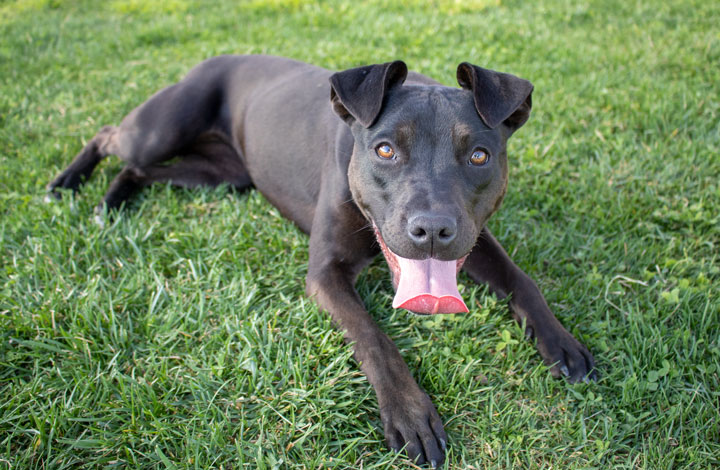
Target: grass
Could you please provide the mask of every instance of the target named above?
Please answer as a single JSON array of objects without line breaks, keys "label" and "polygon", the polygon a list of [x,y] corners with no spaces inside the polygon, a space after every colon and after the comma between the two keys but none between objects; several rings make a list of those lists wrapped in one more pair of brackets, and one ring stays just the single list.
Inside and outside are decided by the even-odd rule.
[{"label": "grass", "polygon": [[720,3],[697,0],[574,2],[567,0],[388,1],[307,3],[294,0],[140,2],[135,1],[6,0],[0,4],[0,455],[0,468],[411,468],[410,462],[385,450],[375,396],[330,321],[303,294],[308,241],[257,193],[236,194],[225,189],[186,191],[159,185],[146,191],[113,223],[102,229],[92,222],[92,209],[121,165],[114,158],[103,164],[79,196],[44,205],[44,186],[103,124],[113,124],[154,91],[179,79],[195,62],[221,53],[267,53],[288,56],[334,69],[401,58],[413,68],[454,86],[455,66],[463,60],[528,77],[536,85],[532,120],[511,140],[511,186],[504,206],[489,225],[517,262],[537,281],[560,320],[594,352],[603,375],[599,383],[572,386],[552,378],[501,302],[462,278],[464,295],[475,307],[469,315],[423,318],[392,310],[387,268],[378,260],[360,277],[359,288],[371,312],[393,338],[445,421],[450,441],[447,468],[720,469],[720,102]]}]

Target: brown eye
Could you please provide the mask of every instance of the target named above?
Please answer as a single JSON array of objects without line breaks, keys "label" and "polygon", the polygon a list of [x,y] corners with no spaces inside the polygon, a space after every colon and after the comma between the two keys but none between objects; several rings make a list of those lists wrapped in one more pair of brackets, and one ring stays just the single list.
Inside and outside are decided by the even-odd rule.
[{"label": "brown eye", "polygon": [[486,164],[489,160],[490,156],[486,151],[480,149],[476,149],[472,154],[469,160],[469,163],[474,166],[482,166]]},{"label": "brown eye", "polygon": [[395,153],[393,149],[390,145],[386,144],[380,144],[375,150],[377,155],[381,158],[387,160],[391,159],[395,157]]}]

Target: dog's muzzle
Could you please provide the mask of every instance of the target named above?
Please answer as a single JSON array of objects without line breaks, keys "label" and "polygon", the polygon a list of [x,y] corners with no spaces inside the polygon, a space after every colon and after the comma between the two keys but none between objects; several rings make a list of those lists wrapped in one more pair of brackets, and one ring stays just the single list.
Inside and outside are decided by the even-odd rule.
[{"label": "dog's muzzle", "polygon": [[468,255],[456,260],[444,261],[431,258],[420,260],[404,258],[392,252],[386,245],[378,228],[374,226],[375,234],[392,273],[392,280],[396,293],[392,304],[393,308],[403,308],[418,314],[455,313],[465,313],[469,311],[459,293],[457,285],[457,275]]}]

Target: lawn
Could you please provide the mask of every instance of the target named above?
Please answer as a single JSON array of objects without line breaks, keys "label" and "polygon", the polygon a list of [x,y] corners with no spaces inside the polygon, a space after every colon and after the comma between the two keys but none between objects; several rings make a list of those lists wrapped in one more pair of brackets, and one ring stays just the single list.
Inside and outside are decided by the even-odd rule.
[{"label": "lawn", "polygon": [[569,0],[330,1],[314,4],[294,1],[3,0],[0,7],[0,469],[121,468],[413,468],[407,460],[386,450],[375,396],[328,317],[304,296],[308,240],[257,192],[237,193],[227,189],[183,190],[161,185],[146,190],[104,229],[93,223],[92,212],[121,163],[109,157],[79,194],[48,205],[43,202],[45,186],[104,124],[115,124],[154,91],[179,79],[197,62],[220,53],[267,53],[292,57],[334,70],[402,58],[412,68],[454,87],[457,64],[464,61],[526,77],[535,84],[532,119],[510,140],[510,187],[502,210],[489,222],[493,232],[523,269],[536,279],[557,317],[595,353],[602,376],[598,383],[573,385],[553,379],[500,300],[461,276],[461,289],[472,310],[469,314],[426,318],[391,309],[392,289],[386,264],[380,259],[361,275],[358,288],[372,314],[393,339],[443,418],[449,438],[447,469],[720,469],[720,19],[720,2],[702,0],[573,2]]}]

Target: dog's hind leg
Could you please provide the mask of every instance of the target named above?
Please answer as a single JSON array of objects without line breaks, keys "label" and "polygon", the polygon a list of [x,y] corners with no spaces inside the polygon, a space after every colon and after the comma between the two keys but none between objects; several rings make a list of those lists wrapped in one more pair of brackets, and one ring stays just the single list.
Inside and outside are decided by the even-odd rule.
[{"label": "dog's hind leg", "polygon": [[201,186],[207,186],[214,187],[226,183],[238,190],[244,190],[252,185],[251,178],[234,147],[220,139],[214,138],[211,134],[202,137],[188,149],[188,153],[180,156],[177,160],[167,165],[155,165],[144,168],[145,175],[147,184],[158,182],[168,182],[176,186],[191,188]]},{"label": "dog's hind leg", "polygon": [[201,186],[208,186],[212,187],[226,183],[238,190],[246,189],[252,185],[252,181],[245,167],[236,152],[230,145],[217,141],[196,144],[192,149],[193,153],[181,156],[171,164],[163,165],[152,165],[140,168],[129,165],[124,168],[112,182],[101,203],[97,208],[97,212],[119,208],[122,204],[138,190],[155,182],[166,182],[178,186],[191,188]]},{"label": "dog's hind leg", "polygon": [[113,153],[127,164],[127,168],[114,181],[105,202],[111,207],[117,206],[145,182],[144,170],[171,160],[176,157],[193,153],[193,149],[204,135],[214,131],[228,141],[230,125],[225,93],[226,77],[237,64],[231,60],[209,60],[193,69],[184,79],[159,91],[127,115],[119,126],[104,128],[88,144],[68,167],[49,186],[50,193],[58,193],[57,189],[62,187],[76,190],[103,157]]},{"label": "dog's hind leg", "polygon": [[92,138],[82,150],[73,160],[68,167],[57,176],[47,187],[50,196],[58,199],[62,196],[58,189],[61,188],[69,189],[76,192],[83,183],[88,179],[99,162],[105,157],[113,153],[118,128],[114,126],[105,126]]}]

